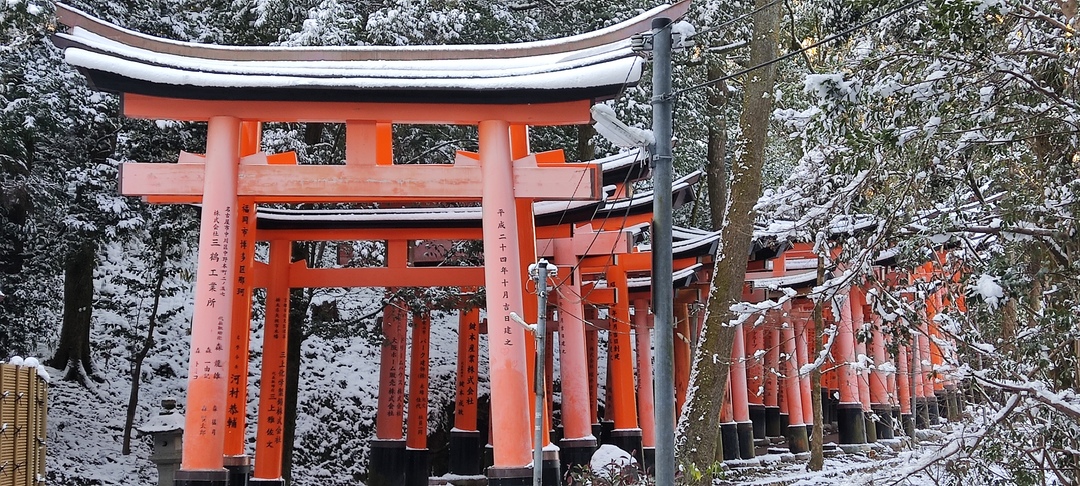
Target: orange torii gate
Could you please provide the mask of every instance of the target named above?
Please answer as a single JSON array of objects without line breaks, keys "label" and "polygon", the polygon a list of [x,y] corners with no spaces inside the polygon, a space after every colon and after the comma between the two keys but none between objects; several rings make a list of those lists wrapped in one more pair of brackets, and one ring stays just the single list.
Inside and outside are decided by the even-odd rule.
[{"label": "orange torii gate", "polygon": [[[648,247],[631,252],[627,251],[581,257],[579,270],[582,275],[594,275],[604,280],[604,286],[588,285],[582,292],[583,300],[593,306],[608,307],[607,322],[594,321],[608,332],[608,397],[601,435],[611,443],[644,459],[646,467],[650,466],[654,455],[655,439],[652,416],[652,383],[646,383],[652,367],[648,361],[648,312],[651,295],[650,282],[652,254]],[[690,286],[696,282],[710,282],[710,265],[720,233],[681,231],[673,231],[673,236],[686,238],[673,242],[673,283],[679,288]],[[634,360],[631,353],[637,348],[638,390],[636,396],[634,385]],[[637,335],[633,346],[630,339],[632,327]],[[689,368],[675,372],[684,371],[689,377]],[[685,180],[696,180],[693,174]],[[632,306],[635,312],[632,318],[630,312]],[[595,367],[589,373],[595,375]]]},{"label": "orange torii gate", "polygon": [[[386,240],[389,249],[386,267],[310,269],[304,262],[291,263],[288,277],[268,281],[271,265],[256,264],[254,286],[298,287],[291,282],[304,281],[303,286],[381,286],[390,278],[394,285],[418,285],[402,275],[425,268],[416,264],[432,257],[420,255],[421,246],[411,247],[410,242],[425,238],[444,238],[448,240],[481,239],[480,208],[459,208],[452,214],[431,213],[436,209],[331,210],[260,210],[257,239],[270,241],[315,240]],[[400,484],[402,475],[406,484],[419,484],[427,480],[423,459],[427,449],[419,412],[409,414],[408,441],[401,439],[403,382],[387,371],[404,369],[404,318],[395,306],[387,306],[383,324],[389,345],[383,348],[381,389],[391,393],[380,394],[377,439],[373,443],[368,484]],[[587,218],[600,221],[646,214],[652,208],[651,193],[643,193],[631,198],[610,200],[603,203],[534,203],[539,249],[547,257],[553,249],[558,258],[568,259],[566,269],[573,268],[583,256],[628,252],[629,243],[624,232],[593,232]],[[468,474],[480,471],[472,468],[478,458],[475,410],[476,337],[480,329],[473,313],[463,313],[461,321],[459,364],[459,406],[451,439],[451,472]],[[595,445],[588,428],[587,412],[576,410],[575,402],[585,405],[585,400],[574,400],[570,389],[587,386],[584,372],[566,374],[571,361],[585,362],[584,342],[571,336],[576,319],[559,328],[561,358],[563,362],[563,422],[568,435],[560,442],[559,461],[552,460],[550,468],[554,474],[561,464],[587,464]],[[597,160],[604,170],[604,181],[617,183],[640,176],[644,160],[640,153],[628,153]],[[483,275],[476,276],[479,267],[452,267],[436,268],[442,275],[430,273],[426,285],[480,285]],[[703,233],[690,241],[675,243],[676,254],[709,253],[715,248],[716,233]],[[673,187],[673,198],[682,202],[692,197],[692,183],[696,177],[684,178]],[[410,366],[410,404],[425,400],[412,379],[422,376],[425,365]],[[585,432],[578,431],[573,424],[576,417],[584,417]],[[413,356],[427,349],[422,345],[413,347]],[[421,221],[416,217],[427,212],[433,220]],[[395,269],[396,280],[384,271],[388,268]],[[571,306],[562,306],[571,313]]]},{"label": "orange torii gate", "polygon": [[[388,249],[385,266],[353,268],[309,268],[304,261],[291,263],[271,280],[274,262],[289,261],[277,255],[288,246],[271,243],[271,264],[255,263],[250,285],[270,288],[270,295],[285,295],[288,287],[344,287],[398,285],[445,286],[482,285],[482,267],[425,267],[421,264],[432,259],[411,243],[426,238],[443,238],[447,240],[478,240],[482,238],[480,207],[450,209],[415,208],[360,210],[283,210],[263,208],[259,210],[257,239],[284,243],[297,240],[385,240]],[[368,484],[426,484],[427,456],[423,419],[427,407],[412,408],[408,416],[408,441],[402,435],[405,356],[405,315],[394,305],[387,306],[383,322],[385,338],[381,363],[380,396],[376,438],[373,442]],[[547,251],[570,242],[572,255],[607,254],[612,244],[610,234],[593,233],[588,223],[578,226],[582,220],[638,217],[652,209],[651,193],[603,202],[535,203],[531,211],[536,217],[538,245]],[[461,322],[462,350],[459,357],[459,383],[467,385],[471,376],[473,388],[459,386],[459,409],[451,436],[451,473],[479,474],[479,435],[475,421],[476,335],[479,331],[475,313],[464,313]],[[618,184],[641,177],[644,167],[644,154],[631,152],[595,160],[603,169],[604,184]],[[559,464],[587,464],[596,442],[561,441],[558,460],[544,461],[552,479],[558,477]],[[415,384],[424,377],[426,366],[414,358],[409,385],[410,403],[423,403],[425,387]],[[258,447],[256,455],[256,477],[265,476],[265,464],[277,464],[281,457],[272,450]],[[281,410],[270,407],[260,411],[260,434],[267,430],[267,424],[281,424]],[[692,193],[691,179],[684,179],[673,187],[673,198],[684,202]],[[280,387],[263,378],[263,396],[277,396]],[[583,346],[575,352],[563,345],[562,357],[566,362],[584,353]],[[565,400],[569,382],[585,376],[582,372],[563,379]],[[412,346],[410,356],[426,354],[426,346]],[[564,399],[563,422],[571,416]],[[268,349],[275,343],[267,341],[263,347]],[[559,339],[565,346],[570,340]],[[263,368],[274,369],[274,363]]]},{"label": "orange torii gate", "polygon": [[[804,296],[815,283],[817,259],[809,243],[779,244],[775,255],[751,262],[746,278],[750,291],[744,291],[744,302],[761,302],[767,297],[779,297],[781,288],[795,290],[794,298],[779,309],[765,312],[764,324],[746,331],[747,384],[755,439],[787,435],[789,448],[794,452],[804,447],[803,424],[808,435],[811,431],[809,379],[797,372],[810,361],[810,346],[815,338],[832,344],[822,378],[822,401],[825,423],[833,423],[838,434],[836,441],[846,450],[861,450],[866,443],[892,439],[897,431],[912,437],[915,428],[925,428],[936,424],[944,407],[946,416],[958,409],[954,391],[956,387],[948,375],[951,343],[937,327],[935,314],[950,306],[963,312],[963,301],[945,303],[944,288],[925,285],[930,280],[953,282],[957,275],[947,273],[945,255],[939,253],[936,260],[917,267],[911,276],[894,269],[895,251],[888,250],[874,257],[872,278],[879,286],[853,281],[846,284],[834,301],[822,304],[825,330],[815,329],[810,317],[814,305]],[[919,324],[909,339],[888,335],[897,324],[886,324],[883,312],[892,314],[887,319],[898,318],[883,302],[882,290],[897,289],[904,303],[919,312]],[[835,325],[834,338],[824,333]]]},{"label": "orange torii gate", "polygon": [[[96,89],[121,93],[125,116],[208,122],[206,158],[187,157],[179,164],[124,164],[121,192],[168,202],[201,200],[202,216],[187,400],[186,433],[178,485],[225,485],[230,477],[225,467],[229,379],[232,344],[235,290],[241,277],[241,217],[242,206],[264,202],[434,201],[480,200],[483,207],[483,242],[489,265],[484,268],[489,321],[509,323],[512,310],[529,316],[521,294],[522,267],[532,260],[529,250],[533,240],[526,202],[539,199],[599,199],[599,172],[592,166],[543,165],[517,151],[510,136],[511,126],[588,124],[591,104],[612,97],[640,78],[642,61],[630,48],[630,36],[647,30],[653,16],[679,17],[688,9],[687,0],[672,7],[658,7],[620,25],[563,40],[492,46],[301,48],[221,47],[170,41],[125,30],[63,5],[56,6],[60,22],[73,30],[53,37],[68,61],[79,69]],[[522,330],[510,330],[491,342],[492,395],[501,405],[493,410],[494,466],[487,471],[491,484],[517,484],[532,475],[526,339]],[[250,152],[240,141],[258,139],[245,122],[340,122],[346,125],[345,165],[305,166],[272,163],[277,156]],[[478,125],[480,151],[477,159],[459,158],[453,165],[392,165],[391,148],[384,134],[391,123]],[[280,477],[258,478],[264,483],[281,483]]]}]

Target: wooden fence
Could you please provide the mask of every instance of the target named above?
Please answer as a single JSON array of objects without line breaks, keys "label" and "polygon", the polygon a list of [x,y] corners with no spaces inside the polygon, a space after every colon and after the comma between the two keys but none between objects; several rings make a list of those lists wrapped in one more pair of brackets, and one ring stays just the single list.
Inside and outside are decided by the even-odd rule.
[{"label": "wooden fence", "polygon": [[45,484],[46,390],[46,381],[38,375],[36,367],[14,365],[5,363],[0,365],[0,486],[36,486]]}]

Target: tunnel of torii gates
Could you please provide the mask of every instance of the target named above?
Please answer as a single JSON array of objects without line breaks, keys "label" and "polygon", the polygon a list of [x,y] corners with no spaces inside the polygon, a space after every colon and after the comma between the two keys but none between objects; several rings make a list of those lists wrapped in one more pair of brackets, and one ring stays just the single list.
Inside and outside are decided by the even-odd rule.
[{"label": "tunnel of torii gates", "polygon": [[[559,152],[531,153],[525,127],[586,124],[593,103],[614,97],[641,78],[643,59],[631,50],[631,36],[646,31],[654,18],[680,18],[689,6],[684,0],[598,31],[558,40],[487,46],[274,48],[200,45],[161,39],[124,29],[58,3],[58,22],[71,28],[53,40],[96,90],[120,93],[125,117],[208,122],[206,155],[183,154],[176,164],[127,163],[122,167],[120,192],[158,203],[200,203],[202,207],[183,451],[177,485],[215,485],[280,482],[288,288],[327,286],[445,286],[485,288],[487,322],[482,326],[475,310],[463,309],[460,319],[458,397],[450,464],[461,474],[479,473],[482,444],[491,444],[489,485],[528,484],[532,471],[530,339],[509,321],[511,311],[535,322],[537,303],[523,297],[526,267],[538,257],[550,257],[562,270],[557,280],[583,299],[555,298],[562,392],[558,445],[544,459],[550,469],[585,462],[600,440],[614,443],[648,460],[654,442],[649,327],[651,253],[636,238],[651,220],[651,194],[630,195],[627,183],[641,176],[621,162],[567,164]],[[871,292],[855,286],[827,312],[839,327],[827,380],[831,419],[838,424],[841,443],[856,444],[891,435],[894,422],[924,427],[937,420],[940,403],[955,414],[955,384],[940,372],[949,348],[931,316],[948,304],[939,292],[907,296],[926,300],[927,324],[893,356],[886,355]],[[807,342],[817,335],[808,322],[809,302],[798,296],[736,334],[730,395],[721,413],[726,458],[752,456],[754,440],[787,435],[791,451],[805,451],[809,385],[795,373],[806,363]],[[376,441],[372,442],[370,484],[426,483],[427,314],[413,316],[411,364],[405,367],[406,316],[393,304],[385,309]],[[690,311],[705,299],[718,234],[682,228],[674,232],[676,315],[675,390],[678,408],[686,399],[691,351],[704,316]],[[261,122],[326,122],[346,125],[346,157],[343,165],[296,165],[295,155],[260,153]],[[396,164],[390,135],[394,124],[468,124],[478,128],[478,153],[460,152],[452,164]],[[750,255],[745,299],[752,302],[775,298],[783,287],[806,290],[808,250],[797,245],[764,246]],[[290,241],[385,240],[387,265],[379,268],[308,268],[305,262],[290,262]],[[251,289],[267,288],[267,312],[254,458],[245,450],[245,410]],[[482,267],[428,267],[412,253],[417,241],[482,239],[486,264]],[[329,215],[267,210],[260,203],[397,203],[481,202],[480,208],[404,209]],[[482,327],[487,329],[491,401],[489,437],[478,436],[475,344]],[[599,415],[597,363],[599,332],[607,334],[609,360],[604,415]],[[255,262],[252,249],[257,240],[270,242],[269,263]],[[694,175],[678,182],[673,190],[691,198]],[[873,370],[851,364],[872,352]],[[891,274],[884,259],[881,270],[892,279],[926,277]]]}]

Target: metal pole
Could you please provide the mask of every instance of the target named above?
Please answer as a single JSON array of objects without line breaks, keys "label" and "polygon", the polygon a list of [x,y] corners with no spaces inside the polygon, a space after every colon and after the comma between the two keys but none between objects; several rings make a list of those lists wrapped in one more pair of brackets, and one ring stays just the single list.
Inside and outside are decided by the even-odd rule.
[{"label": "metal pole", "polygon": [[655,138],[653,161],[653,177],[654,197],[652,231],[652,286],[656,336],[655,373],[656,485],[661,486],[673,486],[675,475],[674,434],[675,414],[673,347],[672,216],[672,146],[671,55],[672,42],[671,20],[667,18],[652,19],[653,55],[653,130]]},{"label": "metal pole", "polygon": [[542,469],[543,461],[544,432],[543,411],[545,403],[546,378],[545,367],[545,351],[547,292],[547,280],[548,272],[546,260],[540,259],[536,266],[536,274],[532,277],[536,279],[538,303],[538,319],[534,333],[536,354],[534,369],[535,409],[535,432],[533,460],[533,486],[541,486],[543,473]]}]

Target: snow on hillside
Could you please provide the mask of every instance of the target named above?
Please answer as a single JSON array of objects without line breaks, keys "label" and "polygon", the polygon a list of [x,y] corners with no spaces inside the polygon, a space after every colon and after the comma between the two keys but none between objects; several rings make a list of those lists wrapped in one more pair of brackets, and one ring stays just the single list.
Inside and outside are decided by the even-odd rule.
[{"label": "snow on hillside", "polygon": [[[378,390],[379,345],[377,338],[358,337],[325,339],[312,335],[303,344],[299,410],[294,471],[295,485],[355,485],[367,464],[367,442],[373,436]],[[96,361],[104,381],[89,390],[71,382],[54,379],[49,388],[49,407],[47,427],[47,482],[65,486],[155,484],[157,477],[156,469],[149,459],[151,439],[136,432],[130,456],[121,454],[122,434],[130,385],[128,360],[115,358]],[[186,373],[189,324],[162,328],[156,337],[159,343],[146,362],[135,424],[136,428],[159,411],[161,399],[175,397],[183,403]],[[442,405],[453,401],[457,335],[457,316],[439,313],[432,316],[429,428],[445,426],[447,411]],[[252,453],[256,430],[252,423],[257,407],[262,321],[253,322],[252,359],[249,378],[248,433],[248,452]],[[98,334],[110,319],[99,319],[93,332]],[[359,291],[374,302],[381,293]],[[482,348],[481,369],[486,368],[486,342]],[[479,393],[487,394],[487,384],[483,377]],[[61,376],[60,370],[49,369],[51,377]]]}]

